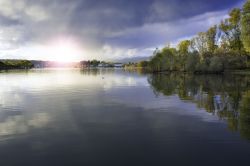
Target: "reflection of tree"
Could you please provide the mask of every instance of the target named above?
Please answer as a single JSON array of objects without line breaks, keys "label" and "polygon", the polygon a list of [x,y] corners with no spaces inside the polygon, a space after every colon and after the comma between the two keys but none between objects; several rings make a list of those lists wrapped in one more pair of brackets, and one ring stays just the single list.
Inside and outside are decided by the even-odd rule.
[{"label": "reflection of tree", "polygon": [[204,106],[204,107],[207,111],[207,112],[215,114],[213,113],[215,113],[214,109],[215,111],[214,104],[214,99],[213,101],[214,93],[212,92],[208,92],[207,97],[205,101],[202,101],[202,102],[200,107]]},{"label": "reflection of tree", "polygon": [[248,91],[244,93],[241,103],[240,108],[240,119],[239,117],[240,121],[239,126],[241,135],[246,138],[249,139],[250,139],[250,90],[248,90]]},{"label": "reflection of tree", "polygon": [[162,74],[158,75],[152,75],[148,80],[151,85],[153,89],[156,94],[159,93],[161,93],[165,95],[170,95],[174,94],[177,87],[176,88],[177,82],[178,80],[176,79],[174,75],[165,75]]},{"label": "reflection of tree", "polygon": [[[227,121],[228,127],[231,131],[240,131],[244,137],[250,139],[250,87],[248,86],[249,82],[249,76],[240,76],[230,75],[218,76],[214,75],[208,76],[197,76],[185,74],[160,74],[158,75],[151,75],[148,80],[156,94],[160,94],[161,93],[168,96],[177,94],[181,100],[190,100],[195,103],[196,103],[198,108],[204,108],[208,112],[214,115],[218,116],[219,119]],[[245,94],[242,96],[243,92]],[[241,103],[241,106],[238,105]]]}]

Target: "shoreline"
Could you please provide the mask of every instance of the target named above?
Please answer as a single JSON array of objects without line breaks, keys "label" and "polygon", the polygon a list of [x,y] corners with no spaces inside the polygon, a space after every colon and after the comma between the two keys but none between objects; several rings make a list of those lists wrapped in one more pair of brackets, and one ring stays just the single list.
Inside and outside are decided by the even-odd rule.
[{"label": "shoreline", "polygon": [[133,71],[134,72],[138,72],[148,74],[174,74],[183,74],[202,75],[222,75],[229,74],[246,75],[250,75],[250,69],[238,70],[228,70],[221,72],[197,72],[179,71],[168,71],[170,70],[162,71],[150,71],[150,69],[140,68],[142,67],[128,68],[85,68],[74,68],[63,67],[59,68],[10,68],[0,69],[0,73],[18,71],[26,71],[37,70],[56,69],[63,69],[68,70],[66,69],[72,70],[70,69],[88,70],[95,70],[112,69],[117,70],[117,69],[121,70],[121,69],[129,72]]},{"label": "shoreline", "polygon": [[169,71],[171,70],[161,71],[150,71],[150,69],[147,69],[139,67],[134,67],[136,68],[124,68],[124,70],[131,71],[139,71],[144,73],[155,74],[162,74],[171,73],[169,74],[174,73],[185,74],[202,75],[218,75],[231,74],[235,74],[250,75],[250,69],[238,70],[227,70],[220,72],[212,72],[214,71],[208,72],[196,72],[180,71],[175,70]]}]

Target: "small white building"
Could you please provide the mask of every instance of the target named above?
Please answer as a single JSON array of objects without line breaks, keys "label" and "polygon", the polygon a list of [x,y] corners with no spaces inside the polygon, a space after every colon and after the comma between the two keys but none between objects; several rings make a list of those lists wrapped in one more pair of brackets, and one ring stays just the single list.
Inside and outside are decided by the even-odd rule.
[{"label": "small white building", "polygon": [[122,68],[123,66],[123,64],[121,63],[114,63],[114,67],[118,68]]}]

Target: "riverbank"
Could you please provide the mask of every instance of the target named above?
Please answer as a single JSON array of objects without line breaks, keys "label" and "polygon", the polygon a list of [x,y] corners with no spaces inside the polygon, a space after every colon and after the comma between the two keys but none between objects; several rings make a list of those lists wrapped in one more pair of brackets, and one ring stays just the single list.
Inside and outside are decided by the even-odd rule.
[{"label": "riverbank", "polygon": [[250,75],[250,69],[246,70],[240,70],[228,71],[233,74],[246,75]]},{"label": "riverbank", "polygon": [[182,74],[186,74],[203,75],[215,75],[232,74],[237,74],[246,75],[250,75],[250,69],[238,70],[227,70],[219,72],[194,72],[186,71],[170,70],[154,71],[153,70],[149,68],[137,67],[133,67],[129,66],[131,67],[125,67],[124,69],[125,71],[134,72],[144,73],[159,74],[168,74],[175,73]]},{"label": "riverbank", "polygon": [[29,69],[33,68],[33,63],[32,65],[31,61],[25,60],[0,60],[0,70],[9,70],[24,69]]}]

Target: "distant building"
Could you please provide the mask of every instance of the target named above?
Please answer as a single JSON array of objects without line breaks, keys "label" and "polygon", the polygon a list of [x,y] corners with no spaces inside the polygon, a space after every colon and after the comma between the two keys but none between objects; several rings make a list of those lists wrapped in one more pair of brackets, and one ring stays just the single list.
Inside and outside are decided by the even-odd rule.
[{"label": "distant building", "polygon": [[98,66],[99,68],[103,68],[108,67],[108,64],[104,63],[100,63]]},{"label": "distant building", "polygon": [[122,68],[123,66],[123,64],[121,63],[115,63],[113,64],[115,68]]},{"label": "distant building", "polygon": [[95,67],[100,68],[122,68],[123,66],[123,64],[121,63],[114,63],[102,62],[96,65],[92,64],[91,61],[81,61],[80,63],[80,67],[83,68],[97,68]]}]

